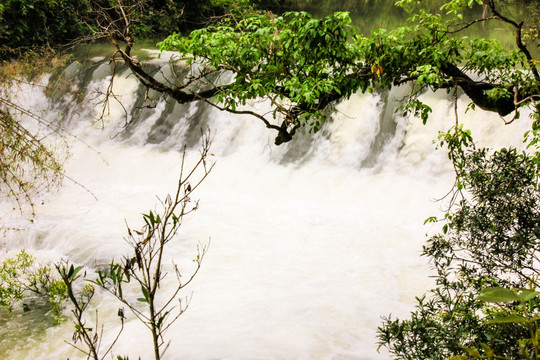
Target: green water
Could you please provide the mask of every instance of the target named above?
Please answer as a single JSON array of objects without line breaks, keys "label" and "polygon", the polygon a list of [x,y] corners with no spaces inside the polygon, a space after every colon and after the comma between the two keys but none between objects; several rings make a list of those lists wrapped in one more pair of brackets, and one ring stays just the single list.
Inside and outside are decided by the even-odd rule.
[{"label": "green water", "polygon": [[0,307],[0,359],[9,359],[13,358],[13,354],[17,354],[21,349],[30,348],[36,344],[46,340],[48,330],[57,325],[48,305],[40,302],[35,302],[31,304],[31,311],[24,311],[21,307],[17,307],[10,313],[5,309]]},{"label": "green water", "polygon": [[[290,0],[290,10],[310,12],[315,18],[320,18],[337,11],[348,11],[354,24],[362,35],[367,36],[375,29],[381,28],[392,29],[409,24],[406,19],[420,7],[404,9],[394,5],[395,0]],[[499,21],[493,21],[473,26],[460,34],[473,37],[491,38],[499,41],[506,47],[515,48],[515,33],[512,27]],[[503,14],[518,22],[523,20],[526,24],[540,26],[540,18],[534,18],[527,6],[535,6],[540,9],[537,0],[517,0],[518,5],[499,9]],[[444,15],[444,11],[440,9],[441,5],[447,1],[441,0],[423,0],[420,6],[429,12]],[[464,13],[464,23],[474,19],[482,17],[483,7],[478,5]],[[540,56],[540,49],[537,39],[536,43],[527,44],[530,49],[536,56]]]},{"label": "green water", "polygon": [[339,1],[325,0],[318,1],[316,0],[291,0],[291,10],[308,12],[317,18],[320,18],[337,11],[348,11],[355,26],[359,28],[361,33],[365,35],[369,34],[371,30],[378,28],[395,28],[404,24],[408,15],[405,10],[394,5],[395,1],[381,0],[343,0]]}]

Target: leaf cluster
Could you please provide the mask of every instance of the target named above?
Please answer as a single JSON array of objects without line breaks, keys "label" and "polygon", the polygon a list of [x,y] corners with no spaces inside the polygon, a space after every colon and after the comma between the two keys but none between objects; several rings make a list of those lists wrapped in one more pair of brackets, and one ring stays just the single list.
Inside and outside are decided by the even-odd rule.
[{"label": "leaf cluster", "polygon": [[275,107],[274,118],[279,112],[286,117],[292,110],[297,118],[289,117],[288,121],[294,124],[307,108],[314,116],[310,119],[313,130],[318,130],[322,124],[323,118],[319,117],[319,112],[329,103],[323,97],[349,96],[350,92],[343,95],[343,82],[355,80],[349,76],[351,70],[356,69],[354,51],[347,39],[355,35],[350,19],[346,13],[336,13],[321,19],[314,19],[308,13],[286,13],[275,18],[265,13],[238,20],[234,17],[226,18],[220,24],[193,31],[187,39],[176,33],[157,45],[163,50],[174,50],[179,52],[192,64],[200,62],[212,69],[234,74],[234,80],[221,87],[216,95],[216,100],[234,111],[248,101],[260,98],[268,98]]},{"label": "leaf cluster", "polygon": [[[462,356],[464,348],[481,349],[483,343],[499,355],[514,359],[519,357],[522,351],[519,345],[521,340],[530,337],[529,329],[514,322],[501,320],[501,311],[496,311],[482,300],[488,300],[488,295],[478,298],[484,288],[503,287],[509,289],[523,289],[537,286],[540,230],[540,193],[538,187],[538,157],[520,153],[514,149],[506,149],[490,152],[485,149],[467,150],[459,146],[454,146],[453,157],[460,184],[456,191],[464,193],[464,197],[454,205],[454,209],[446,214],[442,232],[430,238],[424,247],[423,255],[429,258],[435,272],[436,287],[425,296],[417,299],[416,309],[407,320],[387,318],[379,330],[380,344],[389,348],[399,359],[446,359],[453,356]],[[507,315],[519,313],[519,305],[508,301],[503,312]],[[521,291],[511,299],[528,301],[535,297],[533,292]],[[530,313],[537,312],[540,303],[536,300],[528,304]],[[495,327],[492,322],[486,322],[486,317],[500,319]]]},{"label": "leaf cluster", "polygon": [[[181,169],[176,191],[161,202],[162,208],[158,211],[151,210],[141,216],[144,224],[140,229],[128,228],[127,242],[132,251],[120,261],[112,260],[108,267],[98,270],[97,278],[91,280],[81,275],[82,266],[78,267],[67,263],[56,266],[67,288],[68,299],[74,307],[72,311],[75,325],[75,333],[70,344],[94,360],[103,359],[109,355],[123,330],[124,322],[128,314],[124,312],[124,307],[140,321],[149,331],[156,360],[161,359],[168,346],[165,335],[170,326],[185,312],[189,304],[190,296],[183,299],[179,296],[181,290],[191,283],[199,271],[208,246],[198,247],[198,252],[194,262],[196,267],[189,275],[181,274],[179,267],[173,262],[173,274],[176,278],[176,285],[164,287],[162,284],[167,275],[165,264],[166,251],[173,240],[177,239],[184,217],[198,209],[198,202],[192,202],[190,197],[210,172],[214,164],[208,161],[210,141],[205,135],[200,158],[191,170],[184,169],[185,151],[182,158]],[[121,306],[118,311],[121,327],[112,343],[102,350],[97,310],[94,321],[88,318],[87,309],[97,288],[110,294],[120,302]],[[85,284],[81,291],[76,291],[76,281],[81,277]],[[125,291],[126,287],[137,292],[136,296],[132,295],[133,291]],[[80,346],[77,342],[82,342],[85,346]],[[118,359],[128,359],[119,355]]]},{"label": "leaf cluster", "polygon": [[[23,55],[27,51],[42,48],[54,48],[81,41],[94,41],[93,34],[99,33],[100,21],[95,10],[104,9],[111,16],[119,6],[134,8],[131,26],[131,34],[138,38],[156,38],[165,36],[174,31],[189,33],[192,29],[200,28],[220,17],[230,13],[238,15],[256,9],[282,9],[286,6],[287,0],[273,0],[268,2],[247,0],[238,1],[224,0],[173,1],[150,0],[4,0],[0,5],[0,59],[6,59]],[[120,16],[113,16],[113,21],[120,20]]]},{"label": "leaf cluster", "polygon": [[61,313],[65,301],[67,297],[65,284],[60,280],[54,277],[52,270],[49,265],[42,265],[38,264],[34,256],[28,254],[25,250],[21,250],[15,256],[4,259],[0,264],[0,306],[5,308],[11,312],[18,303],[23,302],[23,309],[27,312],[30,308],[27,302],[31,296],[38,296],[47,299],[57,320],[61,320]]},{"label": "leaf cluster", "polygon": [[47,46],[52,46],[66,43],[86,33],[86,29],[80,21],[81,15],[88,7],[88,1],[68,0],[4,0],[0,7],[0,59],[19,55],[31,49]]},{"label": "leaf cluster", "polygon": [[[525,330],[521,339],[514,339],[513,346],[519,349],[519,359],[536,360],[540,358],[540,329],[538,326],[539,317],[538,312],[539,305],[538,296],[540,292],[534,290],[536,285],[532,285],[531,289],[515,289],[499,287],[490,287],[483,289],[477,299],[482,302],[487,303],[483,311],[486,315],[484,324],[494,327],[499,327],[510,324],[515,328],[521,328]],[[506,355],[501,355],[487,343],[480,343],[480,348],[463,347],[463,355],[452,356],[451,360],[486,359],[504,359],[509,360],[513,358]],[[509,339],[502,337],[500,341],[509,341]]]},{"label": "leaf cluster", "polygon": [[[35,197],[40,191],[51,189],[60,183],[63,177],[61,159],[44,141],[25,127],[8,112],[0,108],[0,188],[5,196],[15,200],[21,210],[26,202],[33,207]],[[0,106],[6,103],[12,108],[16,105],[0,97]]]},{"label": "leaf cluster", "polygon": [[[505,115],[527,105],[534,105],[540,98],[539,78],[535,61],[522,41],[524,24],[500,15],[498,2],[486,3],[493,16],[463,22],[463,12],[482,1],[451,0],[444,3],[436,13],[421,8],[410,17],[410,24],[393,30],[374,29],[369,37],[359,36],[347,13],[339,12],[316,20],[304,12],[289,12],[277,17],[266,13],[255,14],[240,19],[234,16],[225,17],[218,23],[193,32],[187,37],[175,33],[157,45],[161,50],[176,51],[197,73],[180,87],[184,90],[192,79],[213,90],[205,99],[213,96],[212,104],[221,109],[235,112],[248,101],[264,98],[274,106],[272,116],[291,128],[306,126],[313,131],[319,131],[332,104],[358,91],[369,92],[406,83],[412,84],[412,90],[403,105],[404,113],[411,112],[426,122],[431,109],[417,99],[426,90],[461,88],[479,108]],[[497,21],[513,26],[516,33],[516,48],[503,47],[498,41],[482,38],[470,38],[460,34],[471,26],[487,21]],[[406,7],[417,3],[411,0],[403,0],[397,4]],[[220,80],[210,79],[220,73]],[[262,119],[270,128],[268,119]]]}]

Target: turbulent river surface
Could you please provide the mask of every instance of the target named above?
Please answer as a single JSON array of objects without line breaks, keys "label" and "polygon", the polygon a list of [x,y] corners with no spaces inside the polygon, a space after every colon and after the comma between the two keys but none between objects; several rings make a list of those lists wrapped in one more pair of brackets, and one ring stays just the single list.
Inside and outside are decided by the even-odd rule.
[{"label": "turbulent river surface", "polygon": [[[357,94],[337,105],[335,114],[316,135],[303,133],[291,142],[278,147],[272,143],[276,134],[255,118],[224,113],[200,103],[181,105],[158,98],[153,109],[141,107],[144,90],[128,71],[119,72],[113,90],[122,104],[112,100],[103,121],[96,121],[103,110],[100,100],[110,81],[110,65],[94,60],[82,65],[75,63],[68,67],[58,83],[54,77],[42,81],[50,90],[18,84],[13,100],[52,121],[60,120],[76,138],[67,135],[70,155],[65,171],[74,182],[66,179],[61,188],[37,206],[35,219],[26,222],[3,206],[3,218],[20,231],[9,232],[0,244],[0,257],[11,256],[23,247],[43,262],[65,259],[84,266],[90,278],[96,268],[126,254],[126,222],[135,228],[143,224],[140,214],[156,207],[160,198],[175,190],[182,150],[186,145],[188,166],[198,158],[201,129],[210,128],[213,138],[211,152],[216,167],[193,196],[200,201],[200,209],[186,218],[180,234],[168,251],[166,262],[176,264],[187,273],[192,270],[198,244],[211,244],[200,273],[182,296],[192,298],[190,307],[166,334],[171,343],[165,358],[194,360],[235,359],[390,359],[384,349],[377,351],[376,329],[385,315],[404,317],[414,308],[414,298],[432,286],[428,261],[419,255],[427,234],[438,230],[436,226],[422,225],[427,216],[441,215],[446,202],[438,202],[453,186],[452,171],[444,151],[433,145],[439,131],[449,129],[455,122],[453,105],[444,93],[426,94],[423,99],[434,108],[430,121],[424,127],[420,120],[404,117],[394,111],[405,88],[382,94]],[[68,320],[56,325],[47,308],[36,307],[27,313],[18,308],[11,314],[0,312],[0,359],[75,359],[84,357],[66,342],[72,338],[73,324]],[[481,144],[519,144],[525,125],[517,122],[508,129],[498,117],[481,111],[464,113],[468,99],[458,99],[460,118]],[[114,349],[114,354],[146,359],[153,355],[148,331],[128,313],[125,331]],[[106,343],[111,341],[119,326],[117,311],[120,305],[107,294],[97,292],[91,310],[98,309]],[[166,72],[166,65],[154,61],[153,66]],[[264,110],[264,102],[247,105]],[[126,120],[132,124],[124,131]]]}]

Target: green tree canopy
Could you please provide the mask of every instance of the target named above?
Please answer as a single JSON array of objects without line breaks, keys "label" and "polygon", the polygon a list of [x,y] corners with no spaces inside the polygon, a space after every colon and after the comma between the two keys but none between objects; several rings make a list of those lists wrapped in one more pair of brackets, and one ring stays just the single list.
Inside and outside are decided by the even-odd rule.
[{"label": "green tree canopy", "polygon": [[[29,50],[34,50],[46,47],[53,49],[86,41],[94,41],[113,34],[118,28],[118,22],[123,27],[129,27],[131,35],[139,38],[160,38],[168,35],[173,31],[187,33],[215,21],[227,14],[239,15],[245,11],[264,8],[276,11],[284,7],[288,0],[273,0],[269,1],[251,0],[234,1],[230,0],[168,1],[160,0],[3,0],[0,4],[0,59],[17,57]],[[125,23],[120,7],[129,18],[129,24]]]},{"label": "green tree canopy", "polygon": [[0,59],[11,57],[37,47],[52,46],[59,44],[64,44],[84,34],[86,28],[79,19],[89,3],[85,1],[63,0],[5,0],[0,3]]},{"label": "green tree canopy", "polygon": [[[358,91],[366,92],[408,83],[414,85],[404,107],[426,121],[431,109],[417,100],[424,90],[461,89],[477,107],[506,116],[525,106],[537,106],[540,99],[540,76],[537,69],[537,63],[529,49],[531,44],[537,45],[536,24],[527,24],[523,18],[514,19],[505,2],[493,0],[451,0],[446,2],[434,13],[418,7],[415,0],[402,0],[397,3],[413,12],[409,25],[392,30],[380,29],[374,30],[369,37],[358,35],[347,13],[339,12],[317,20],[303,12],[289,12],[277,17],[270,12],[252,14],[241,18],[234,16],[225,17],[219,23],[194,31],[187,38],[177,32],[158,44],[162,50],[175,51],[178,59],[186,61],[193,71],[181,81],[171,84],[159,82],[148,75],[130,54],[130,39],[126,36],[127,48],[117,48],[122,57],[146,86],[170,96],[180,102],[204,100],[221,109],[237,113],[248,113],[259,118],[269,127],[278,131],[277,144],[291,140],[296,130],[303,125],[317,132],[325,119],[329,105]],[[462,34],[467,28],[487,22],[500,22],[514,32],[515,43],[512,48],[505,48],[497,41],[485,38],[473,38]],[[247,101],[261,98],[268,99],[274,110],[271,116],[240,108]],[[486,11],[471,20],[465,21],[463,14],[475,6],[484,6]],[[538,11],[538,4],[531,3],[531,11]]]}]

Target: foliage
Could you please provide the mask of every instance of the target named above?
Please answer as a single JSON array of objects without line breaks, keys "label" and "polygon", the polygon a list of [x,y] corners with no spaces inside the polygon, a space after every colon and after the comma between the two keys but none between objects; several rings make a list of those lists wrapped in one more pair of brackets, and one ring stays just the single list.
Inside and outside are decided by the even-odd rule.
[{"label": "foliage", "polygon": [[[522,351],[519,343],[530,335],[528,328],[518,324],[501,321],[496,326],[486,321],[486,317],[500,319],[502,313],[508,314],[517,309],[513,303],[508,303],[504,310],[496,311],[477,298],[484,288],[503,287],[509,289],[536,288],[538,284],[538,240],[540,236],[540,192],[538,188],[538,156],[518,152],[514,149],[502,149],[491,153],[485,149],[467,149],[458,144],[468,143],[469,139],[466,132],[458,131],[449,152],[455,166],[459,184],[455,190],[464,195],[446,215],[442,233],[431,237],[424,247],[423,255],[429,257],[435,271],[436,287],[426,295],[417,299],[416,309],[407,320],[387,318],[379,329],[380,344],[386,346],[398,359],[446,359],[450,357],[463,355],[465,349],[491,349],[500,356],[517,359]],[[537,312],[540,302],[531,300],[527,303],[529,314]]]},{"label": "foliage", "polygon": [[[112,295],[136,317],[150,331],[155,359],[160,360],[168,345],[165,340],[165,334],[170,327],[185,311],[189,303],[189,297],[183,302],[179,295],[182,289],[192,282],[199,270],[207,250],[207,246],[200,247],[194,262],[196,267],[190,275],[185,276],[173,261],[172,268],[177,281],[175,286],[162,287],[162,281],[167,275],[165,261],[166,250],[171,242],[177,238],[184,216],[190,214],[198,208],[198,202],[193,203],[190,197],[212,170],[214,164],[208,162],[210,141],[206,136],[201,154],[197,163],[185,174],[184,169],[185,152],[182,159],[180,176],[174,196],[169,196],[161,203],[162,209],[158,212],[152,210],[142,216],[144,224],[139,230],[129,228],[126,240],[131,247],[132,253],[126,256],[119,262],[113,260],[107,268],[98,271],[98,276],[94,281],[81,276],[82,266],[76,267],[68,263],[58,264],[57,269],[66,287],[68,298],[73,306],[72,312],[74,317],[75,329],[72,345],[93,360],[104,359],[109,355],[123,330],[126,314],[123,307],[119,308],[118,315],[122,325],[112,343],[105,349],[101,349],[100,327],[97,311],[94,320],[89,320],[86,314],[89,305],[97,289],[102,289]],[[134,298],[123,291],[126,287],[140,289],[138,297]],[[84,280],[85,284],[80,291],[76,290],[78,279]],[[85,347],[77,345],[81,340]]]},{"label": "foliage", "polygon": [[[200,26],[208,21],[208,17],[232,11],[237,15],[249,10],[254,6],[251,1],[212,0],[192,2],[180,2],[152,0],[125,0],[121,1],[105,0],[8,0],[0,3],[0,60],[18,57],[20,61],[14,62],[4,61],[0,69],[0,82],[4,85],[0,90],[0,174],[0,187],[8,198],[15,200],[17,206],[21,211],[26,204],[30,204],[33,214],[37,194],[53,188],[61,182],[65,175],[62,170],[62,152],[46,141],[46,137],[22,119],[30,119],[51,134],[61,132],[58,126],[13,101],[10,93],[13,85],[47,71],[51,71],[51,64],[60,63],[68,57],[57,55],[53,48],[70,43],[118,36],[115,31],[126,36],[155,36],[179,27],[184,20],[183,11],[191,9],[190,21],[198,21],[189,26]],[[130,21],[124,24],[125,10],[129,13]],[[276,0],[270,5],[279,6],[284,1]],[[118,23],[127,28],[125,32],[119,28]],[[257,2],[258,6],[263,6],[262,2]]]},{"label": "foliage", "polygon": [[[69,54],[64,54],[44,49],[30,50],[21,55],[17,60],[5,61],[0,61],[0,82],[7,88],[10,83],[20,81],[33,83],[40,80],[44,74],[51,72],[55,72],[63,68],[73,61],[73,57]],[[2,97],[8,97],[7,94],[2,93]],[[3,90],[7,93],[7,89]]]},{"label": "foliage", "polygon": [[[0,188],[3,194],[2,198],[15,201],[14,208],[18,208],[21,212],[29,204],[33,215],[39,195],[56,188],[64,180],[63,164],[67,156],[66,152],[67,144],[64,140],[68,133],[63,131],[55,119],[51,120],[43,117],[38,113],[22,107],[12,95],[12,91],[19,90],[23,86],[34,86],[34,82],[38,82],[41,75],[47,71],[52,71],[64,66],[70,57],[66,56],[45,55],[29,51],[20,61],[4,62],[0,67],[0,81],[3,85],[0,90]],[[53,133],[59,135],[59,141],[52,141],[49,136]]]},{"label": "foliage", "polygon": [[[304,112],[301,104],[310,104],[312,113],[309,119],[311,127],[316,131],[320,128],[323,120],[321,111],[329,101],[320,102],[320,109],[316,105],[324,94],[341,93],[340,86],[347,81],[353,81],[348,74],[356,68],[354,62],[354,50],[347,40],[353,33],[347,13],[337,13],[319,20],[312,18],[308,13],[287,13],[274,19],[265,14],[249,17],[236,22],[231,18],[224,20],[220,25],[208,27],[193,32],[188,40],[177,34],[171,36],[158,45],[163,49],[174,49],[189,56],[190,65],[203,59],[210,68],[230,71],[236,75],[234,82],[220,88],[216,95],[216,100],[234,112],[248,100],[267,96],[275,107],[275,113],[281,113],[285,116],[291,111],[296,111],[294,116],[301,117]],[[289,117],[286,121],[295,126],[295,118]],[[283,103],[286,98],[291,104]],[[342,95],[349,96],[350,91]]]},{"label": "foliage", "polygon": [[[71,311],[72,312],[75,329],[71,344],[86,355],[88,359],[100,359],[101,343],[98,331],[99,327],[99,320],[97,312],[95,320],[92,325],[87,325],[87,321],[84,317],[86,311],[95,293],[95,288],[90,284],[85,284],[79,292],[75,288],[76,281],[81,278],[81,272],[83,266],[74,267],[74,265],[64,262],[56,265],[56,268],[66,289],[67,298],[73,307]],[[118,338],[117,336],[110,346],[106,349],[102,359],[109,354]],[[85,344],[85,348],[79,347],[76,343],[80,341]],[[119,331],[118,335],[123,331],[123,318],[122,320],[122,326]]]},{"label": "foliage", "polygon": [[[157,45],[163,50],[178,51],[180,58],[198,67],[193,76],[173,87],[149,81],[148,76],[140,76],[146,85],[171,96],[180,102],[196,99],[210,102],[220,109],[238,113],[238,107],[250,100],[265,98],[274,106],[273,117],[282,124],[272,124],[273,120],[253,112],[241,111],[259,117],[269,127],[279,131],[277,144],[290,140],[299,126],[306,126],[313,131],[318,131],[325,119],[324,113],[333,103],[358,91],[367,92],[406,83],[412,84],[412,90],[403,107],[404,113],[411,112],[426,121],[431,110],[418,100],[418,95],[427,90],[461,88],[477,107],[504,115],[514,112],[517,118],[520,107],[537,104],[540,98],[540,79],[536,63],[523,40],[524,21],[511,19],[500,13],[499,2],[450,0],[441,6],[444,16],[437,12],[431,13],[421,8],[409,18],[411,25],[391,30],[382,29],[374,30],[369,37],[359,36],[347,13],[338,12],[318,20],[303,12],[289,12],[275,18],[270,14],[253,15],[242,19],[230,17],[217,24],[192,32],[188,38],[175,33]],[[457,35],[474,25],[490,21],[497,21],[512,28],[516,35],[515,49],[506,49],[494,40]],[[463,12],[476,4],[484,4],[492,16],[479,18],[463,23]],[[232,81],[222,80],[215,82],[216,72],[233,74]],[[398,1],[402,7],[413,6],[416,2],[409,0]],[[212,90],[198,91],[190,90],[193,85]]]},{"label": "foliage", "polygon": [[81,14],[88,5],[88,1],[68,0],[4,0],[0,8],[0,59],[23,53],[29,49],[51,45],[64,44],[84,34],[86,30],[79,20]]},{"label": "foliage", "polygon": [[[21,210],[25,204],[30,204],[33,211],[35,198],[38,193],[56,186],[62,179],[62,165],[58,156],[45,143],[13,117],[10,113],[0,108],[0,177],[1,181],[0,186],[4,195],[15,200]],[[40,120],[41,118],[23,109],[18,109]],[[0,105],[5,105],[7,100],[0,98]],[[9,107],[17,107],[12,103],[8,103]]]},{"label": "foliage", "polygon": [[[478,297],[478,300],[489,303],[495,303],[497,307],[486,306],[485,312],[488,316],[484,322],[493,326],[499,326],[507,324],[511,324],[518,327],[523,327],[527,332],[525,337],[521,339],[517,339],[515,346],[520,348],[520,358],[530,360],[539,359],[540,339],[540,329],[537,322],[540,318],[538,315],[538,296],[540,292],[535,291],[534,287],[530,289],[510,289],[497,287],[483,289]],[[464,348],[466,355],[460,355],[452,357],[451,360],[483,359],[490,359],[494,358],[499,359],[511,360],[509,357],[501,356],[495,353],[495,350],[485,343],[481,343],[481,352],[473,348]]]},{"label": "foliage", "polygon": [[[22,250],[13,257],[4,259],[0,265],[0,305],[11,312],[15,305],[26,299],[31,295],[38,295],[47,299],[57,320],[60,319],[62,307],[66,298],[66,289],[64,284],[61,280],[53,278],[50,266],[37,264],[35,257]],[[23,303],[23,307],[26,311],[29,307],[28,303]]]},{"label": "foliage", "polygon": [[[0,5],[0,59],[22,56],[25,52],[42,48],[54,48],[83,41],[96,41],[96,32],[100,32],[100,21],[95,12],[105,11],[112,15],[119,6],[132,9],[131,35],[140,38],[153,38],[167,36],[173,31],[189,32],[205,25],[214,18],[230,13],[238,15],[256,8],[279,10],[285,6],[287,0],[274,0],[269,2],[246,0],[239,1],[225,0],[179,1],[147,0],[4,0]],[[113,22],[122,20],[120,14],[112,17]]]},{"label": "foliage", "polygon": [[141,24],[146,27],[146,33],[154,37],[170,35],[171,32],[189,33],[194,29],[202,28],[209,23],[213,22],[227,14],[232,14],[239,16],[249,11],[257,9],[271,10],[278,11],[286,6],[287,0],[281,0],[264,1],[260,0],[222,0],[188,1],[178,2],[153,0],[153,1],[144,2],[144,6],[148,10],[143,12],[141,19]]},{"label": "foliage", "polygon": [[[96,292],[101,289],[112,295],[148,328],[153,345],[155,360],[160,359],[168,346],[165,335],[170,326],[186,311],[191,297],[180,298],[181,290],[192,282],[200,269],[204,257],[208,249],[206,245],[198,248],[194,270],[186,276],[173,261],[172,268],[176,281],[176,285],[166,287],[161,285],[167,275],[166,250],[172,241],[178,238],[180,228],[185,216],[197,210],[199,204],[191,199],[192,194],[208,176],[215,163],[208,161],[210,143],[210,139],[205,134],[200,157],[193,167],[185,172],[185,151],[182,158],[181,169],[176,192],[161,202],[162,207],[160,211],[150,211],[142,216],[144,224],[139,230],[129,228],[126,240],[131,247],[132,253],[126,256],[119,262],[112,260],[108,267],[98,270],[98,277],[92,280],[87,275],[83,266],[76,266],[65,260],[54,265],[60,278],[53,277],[54,272],[50,265],[39,265],[33,256],[22,250],[15,256],[4,260],[0,265],[0,305],[11,311],[15,305],[24,300],[23,307],[27,312],[31,309],[27,304],[30,295],[47,299],[58,321],[62,319],[62,312],[68,300],[75,328],[70,344],[90,358],[95,360],[108,358],[124,329],[124,323],[130,314],[124,312],[124,307],[119,307],[118,314],[121,325],[113,341],[102,347],[103,324],[100,324],[97,309],[93,317],[87,313]],[[125,288],[140,290],[138,297],[126,295]],[[127,356],[117,358],[127,360]]]},{"label": "foliage", "polygon": [[[44,74],[57,71],[65,67],[72,59],[70,55],[62,55],[49,52],[39,52],[29,51],[17,61],[6,61],[0,64],[0,81],[3,85],[0,89],[0,186],[2,192],[2,199],[12,202],[14,210],[18,209],[23,215],[29,205],[33,217],[35,213],[35,206],[42,195],[56,189],[62,182],[66,178],[77,184],[88,191],[84,186],[65,174],[63,166],[69,155],[67,138],[78,138],[65,129],[60,118],[52,116],[51,113],[29,109],[22,107],[14,93],[22,93],[43,87],[40,82]],[[66,86],[58,81],[47,86],[46,91],[54,87]]]}]

